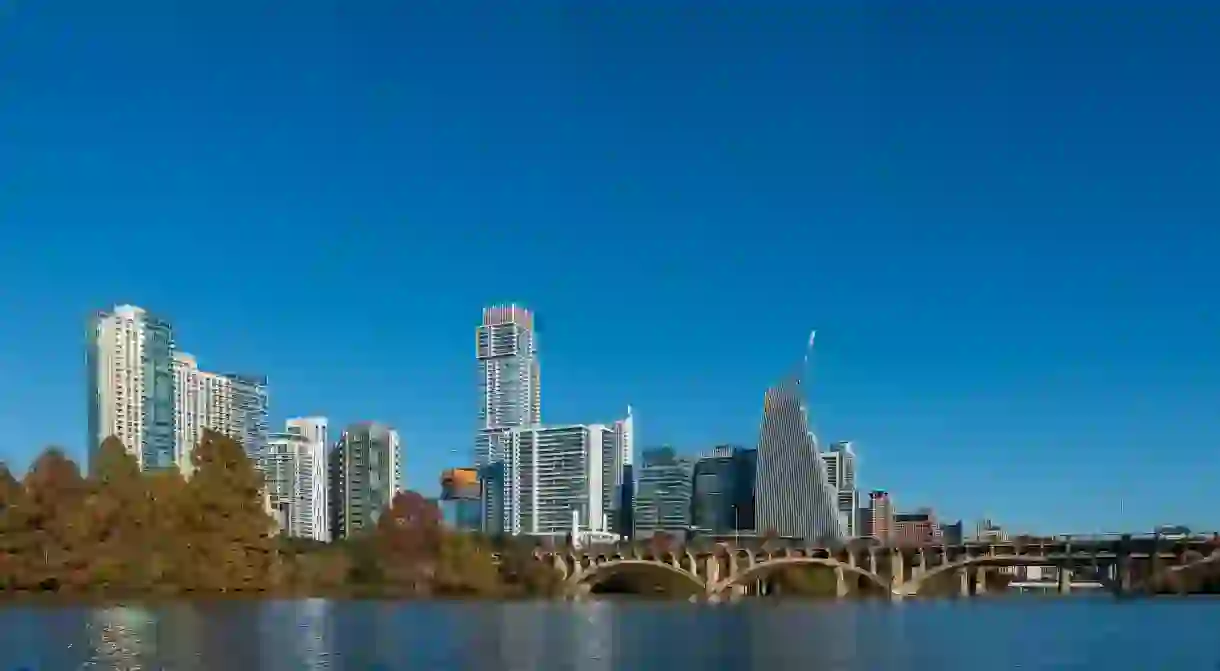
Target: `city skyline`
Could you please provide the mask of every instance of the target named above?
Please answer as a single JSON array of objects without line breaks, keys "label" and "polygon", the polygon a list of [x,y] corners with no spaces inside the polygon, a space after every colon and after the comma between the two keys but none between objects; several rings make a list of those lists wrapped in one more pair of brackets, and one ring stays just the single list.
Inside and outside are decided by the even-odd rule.
[{"label": "city skyline", "polygon": [[[124,380],[115,378],[114,371],[143,356],[150,370],[160,370],[155,362],[164,359],[172,363],[173,398],[171,431],[173,446],[170,454],[184,473],[189,475],[189,450],[182,445],[184,437],[198,434],[205,428],[219,429],[244,441],[253,436],[256,454],[263,454],[269,440],[282,444],[286,438],[296,439],[303,434],[322,439],[321,450],[311,449],[311,460],[320,456],[324,461],[347,437],[346,429],[340,441],[327,443],[327,417],[288,417],[285,432],[267,432],[267,378],[240,375],[207,373],[199,369],[195,357],[178,349],[172,323],[139,306],[121,303],[110,310],[97,310],[89,320],[85,380],[91,390],[89,421],[92,428],[96,410],[105,410],[99,404],[113,395],[97,388],[100,379],[108,379],[122,387]],[[482,320],[477,329],[476,355],[479,371],[480,420],[472,452],[477,464],[489,444],[484,437],[489,433],[503,433],[504,445],[498,455],[522,453],[522,435],[529,435],[531,443],[544,433],[561,436],[574,429],[584,436],[585,454],[589,444],[598,444],[599,460],[605,459],[604,473],[600,462],[580,467],[592,489],[582,495],[590,498],[579,517],[579,528],[604,533],[611,529],[612,507],[618,500],[616,485],[621,486],[624,467],[630,467],[635,457],[633,449],[635,437],[632,409],[628,404],[625,418],[606,424],[542,424],[541,419],[539,372],[540,359],[533,322],[535,314],[521,303],[506,303],[484,308]],[[779,506],[790,519],[782,523],[766,523],[775,513],[763,513],[763,523],[772,531],[777,526],[792,526],[793,532],[803,525],[816,530],[820,538],[852,537],[862,517],[871,513],[869,507],[855,507],[864,491],[857,486],[857,457],[853,441],[834,441],[823,450],[808,418],[803,383],[808,375],[816,331],[812,331],[801,367],[767,389],[759,435],[754,447],[781,444],[802,451],[798,444],[804,444],[816,458],[808,464],[814,469],[808,476],[806,486],[796,489],[820,492],[813,497],[819,502],[803,512],[787,504]],[[550,511],[551,521],[540,526],[533,519],[543,514],[534,492],[534,504],[526,504],[523,498],[506,507],[501,503],[488,504],[484,514],[512,514],[504,519],[504,527],[516,533],[557,533],[556,513]],[[373,420],[360,420],[348,427],[373,426],[391,434],[392,472],[398,473],[394,491],[409,488],[402,474],[402,461],[397,430]],[[121,413],[116,426],[114,416],[103,411],[98,414],[139,447],[130,448],[141,464],[146,460],[150,449],[138,430],[134,432],[123,423]],[[523,484],[517,463],[513,463],[502,479],[492,481],[503,488],[502,496],[513,498],[521,496],[516,490]],[[915,515],[936,509],[935,501],[910,502],[890,499],[889,514],[910,510]],[[313,493],[312,509],[333,516],[327,501],[335,495],[328,484]],[[500,371],[506,354],[514,374],[519,368],[525,373],[505,388],[506,394],[501,394]],[[331,518],[310,523],[319,538],[326,537],[335,521]],[[792,488],[767,483],[775,476],[762,477],[766,499]],[[780,469],[790,480],[792,452],[778,453],[772,448],[772,460],[778,454],[789,466]],[[697,459],[691,450],[679,447],[676,454],[693,468]],[[207,409],[214,384],[220,393],[218,397],[225,410]],[[649,445],[645,443],[644,452],[676,449],[671,444]],[[489,345],[496,341],[497,330],[506,327],[514,330],[500,336],[501,352]],[[508,421],[489,421],[488,417],[504,416],[505,408],[519,416]],[[126,380],[138,388],[145,384],[143,376]],[[261,410],[252,415],[242,408],[252,402]],[[968,515],[973,519],[989,519],[972,510]],[[589,518],[588,514],[605,516],[603,523]],[[199,394],[199,401],[186,404],[194,392]],[[91,427],[89,439],[101,439]],[[156,440],[165,427],[160,427],[153,432]],[[432,496],[438,495],[425,486],[421,490]],[[518,357],[519,345],[523,345],[524,359]],[[257,385],[244,392],[239,385]],[[445,470],[461,467],[449,462]],[[596,483],[589,468],[598,471]],[[493,400],[509,396],[508,403]],[[775,509],[776,504],[767,503],[762,507]],[[805,522],[799,521],[812,513],[814,517]],[[528,521],[524,528],[521,523],[523,513]],[[566,439],[561,438],[554,445],[566,444]],[[149,360],[145,347],[154,353]],[[144,370],[146,366],[137,366],[131,370]],[[490,366],[497,354],[500,361]],[[720,444],[713,452],[724,449]]]},{"label": "city skyline", "polygon": [[[271,427],[292,415],[327,415],[336,429],[363,418],[387,422],[403,434],[407,485],[431,494],[439,470],[467,464],[478,409],[470,340],[482,306],[518,300],[539,314],[546,424],[609,420],[630,403],[640,420],[637,450],[667,443],[692,454],[720,443],[755,444],[762,396],[814,326],[820,330],[808,405],[819,437],[857,442],[861,489],[886,488],[903,509],[929,504],[947,519],[990,517],[1015,530],[1080,533],[1177,523],[1220,528],[1220,520],[1192,502],[1207,499],[1219,439],[1220,355],[1210,294],[1216,275],[1215,125],[1220,93],[1204,85],[1211,24],[1170,14],[1069,13],[1037,30],[977,13],[906,11],[892,20],[863,9],[824,14],[609,12],[593,16],[494,11],[442,18],[389,3],[353,9],[349,22],[311,2],[275,16],[232,5],[221,22],[172,12],[84,13],[74,19],[91,39],[66,41],[53,9],[25,2],[3,44],[18,67],[5,85],[16,105],[0,106],[3,189],[0,305],[0,456],[21,472],[41,447],[57,443],[84,464],[87,427],[81,388],[82,321],[95,310],[130,301],[170,321],[205,370],[255,371],[271,380]],[[1163,467],[1146,466],[1154,448]]]}]

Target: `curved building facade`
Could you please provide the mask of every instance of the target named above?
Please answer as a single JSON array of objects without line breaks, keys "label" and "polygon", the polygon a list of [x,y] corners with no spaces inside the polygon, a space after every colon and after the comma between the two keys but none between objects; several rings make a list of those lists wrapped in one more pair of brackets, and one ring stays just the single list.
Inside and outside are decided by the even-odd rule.
[{"label": "curved building facade", "polygon": [[756,479],[756,528],[759,533],[773,532],[784,538],[800,538],[809,541],[844,541],[848,534],[836,511],[836,490],[831,486],[824,461],[820,455],[816,438],[810,429],[807,411],[801,395],[801,381],[799,375],[794,375],[768,390],[766,394],[757,454]]}]

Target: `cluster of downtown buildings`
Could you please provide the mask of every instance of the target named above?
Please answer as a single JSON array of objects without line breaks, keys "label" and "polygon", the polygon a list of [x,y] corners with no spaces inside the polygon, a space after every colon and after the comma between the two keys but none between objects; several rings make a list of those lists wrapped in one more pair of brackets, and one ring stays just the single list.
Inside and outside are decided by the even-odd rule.
[{"label": "cluster of downtown buildings", "polygon": [[[485,308],[476,332],[475,360],[479,371],[477,427],[472,437],[474,466],[444,471],[439,504],[448,524],[493,535],[568,537],[582,543],[649,537],[661,531],[675,536],[765,534],[814,542],[836,542],[855,537],[874,537],[887,543],[961,539],[961,524],[941,525],[930,509],[897,514],[888,492],[872,491],[862,500],[856,485],[859,462],[851,442],[836,442],[823,452],[811,430],[801,388],[804,366],[766,390],[757,447],[719,445],[697,459],[681,455],[668,446],[641,450],[636,464],[636,419],[629,404],[622,418],[600,423],[543,424],[538,340],[533,313],[517,304]],[[283,431],[270,432],[268,382],[264,376],[203,371],[194,357],[179,350],[171,324],[140,308],[126,304],[94,315],[88,331],[89,464],[105,437],[118,437],[144,470],[177,469],[188,479],[192,473],[191,452],[206,429],[236,438],[267,479],[266,506],[285,534],[324,541],[339,539],[371,525],[402,487],[403,447],[396,430],[378,422],[360,422],[348,426],[332,444],[326,417],[306,416],[287,420]]]},{"label": "cluster of downtown buildings", "polygon": [[906,514],[896,513],[888,492],[872,491],[863,502],[856,486],[858,460],[851,442],[837,442],[823,453],[811,429],[801,387],[803,366],[766,391],[757,447],[719,445],[698,459],[682,456],[669,447],[642,449],[635,463],[637,419],[627,404],[625,416],[605,423],[543,424],[539,346],[533,313],[517,304],[486,308],[475,338],[480,394],[473,466],[445,470],[441,475],[441,506],[446,520],[454,526],[494,534],[567,537],[581,543],[649,537],[659,532],[685,537],[693,535],[772,534],[786,538],[834,542],[856,537],[874,537],[883,541],[912,542],[960,536],[961,524],[942,526],[929,508]]},{"label": "cluster of downtown buildings", "polygon": [[179,350],[171,324],[138,307],[125,304],[93,315],[87,333],[88,430],[86,455],[91,466],[102,441],[111,436],[118,437],[143,470],[177,470],[189,479],[193,470],[190,454],[206,429],[237,439],[266,479],[265,504],[284,534],[321,541],[340,538],[371,525],[401,487],[402,447],[396,430],[377,422],[359,422],[347,427],[332,445],[326,417],[299,417],[286,420],[284,431],[270,432],[268,383],[266,377],[201,370],[195,357]]}]

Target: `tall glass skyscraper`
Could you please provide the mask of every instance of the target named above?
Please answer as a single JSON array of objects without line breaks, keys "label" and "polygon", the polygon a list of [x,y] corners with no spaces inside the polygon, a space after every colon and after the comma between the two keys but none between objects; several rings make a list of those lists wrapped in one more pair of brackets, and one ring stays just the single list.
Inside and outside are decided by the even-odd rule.
[{"label": "tall glass skyscraper", "polygon": [[541,423],[540,404],[540,370],[533,314],[523,307],[512,304],[485,308],[476,336],[476,358],[479,368],[480,389],[479,420],[475,443],[475,464],[481,473],[489,474],[483,490],[484,504],[484,530],[489,533],[503,533],[510,530],[506,514],[511,507],[504,504],[513,498],[513,492],[505,490],[513,485],[510,479],[493,477],[509,457],[512,444],[512,430],[537,426]]},{"label": "tall glass skyscraper", "polygon": [[332,538],[336,540],[349,537],[363,529],[374,527],[382,512],[389,506],[395,494],[402,491],[401,477],[402,457],[398,433],[390,427],[375,422],[361,422],[348,427],[329,456],[329,501],[331,509],[330,531]]},{"label": "tall glass skyscraper", "polygon": [[142,470],[175,468],[175,399],[173,359],[175,344],[171,325],[136,306],[121,305],[108,312],[99,312],[90,320],[87,341],[88,433],[86,445],[91,468],[101,442],[111,436],[117,437],[134,456]]},{"label": "tall glass skyscraper", "polygon": [[268,420],[269,408],[268,383],[266,377],[236,374],[223,374],[231,383],[232,412],[231,419],[231,427],[226,433],[241,442],[248,456],[257,461],[265,454],[268,438]]},{"label": "tall glass skyscraper", "polygon": [[683,536],[690,530],[694,462],[687,458],[677,456],[671,447],[663,447],[643,451],[634,504],[634,537],[647,538],[660,531]]},{"label": "tall glass skyscraper", "polygon": [[720,534],[738,531],[752,531],[754,527],[754,485],[757,456],[756,450],[726,445],[720,446],[698,461],[695,466],[693,483],[692,523],[698,532]]},{"label": "tall glass skyscraper", "polygon": [[756,479],[756,528],[759,533],[773,532],[783,537],[798,538],[811,542],[827,541],[838,542],[846,539],[847,531],[837,511],[837,489],[830,484],[825,462],[821,457],[817,440],[810,427],[807,409],[802,397],[803,368],[766,392],[758,447]]}]

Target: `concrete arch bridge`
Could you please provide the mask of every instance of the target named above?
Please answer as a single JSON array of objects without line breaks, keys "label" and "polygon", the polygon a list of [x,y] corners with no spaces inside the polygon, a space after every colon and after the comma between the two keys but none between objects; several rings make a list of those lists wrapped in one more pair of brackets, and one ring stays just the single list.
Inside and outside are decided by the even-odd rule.
[{"label": "concrete arch bridge", "polygon": [[751,593],[765,593],[765,584],[782,568],[800,566],[816,567],[833,573],[836,597],[844,597],[853,591],[870,592],[896,599],[933,592],[944,595],[947,591],[963,596],[985,593],[987,572],[1022,566],[1049,566],[1058,568],[1059,592],[1069,592],[1073,575],[1085,568],[1117,594],[1145,591],[1170,574],[1220,564],[1220,552],[1209,542],[1168,542],[1125,536],[1116,539],[1088,540],[1030,544],[1010,543],[976,543],[914,547],[865,546],[834,549],[815,547],[769,550],[720,545],[710,550],[695,551],[686,548],[662,553],[639,547],[582,552],[560,551],[536,551],[535,558],[553,567],[563,577],[568,595],[577,599],[614,580],[653,584],[666,592],[698,600],[719,601],[743,597]]}]

